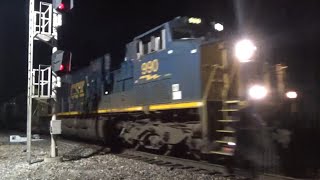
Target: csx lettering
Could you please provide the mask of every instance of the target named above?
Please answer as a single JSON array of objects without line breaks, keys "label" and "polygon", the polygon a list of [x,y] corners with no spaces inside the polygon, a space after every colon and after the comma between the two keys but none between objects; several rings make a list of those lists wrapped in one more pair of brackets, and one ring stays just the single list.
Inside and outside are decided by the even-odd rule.
[{"label": "csx lettering", "polygon": [[84,97],[84,89],[85,81],[81,81],[77,83],[71,85],[71,98],[74,99],[82,97]]},{"label": "csx lettering", "polygon": [[141,74],[144,75],[149,74],[155,72],[157,72],[159,68],[159,63],[158,59],[154,59],[156,60],[149,61],[145,63],[144,62],[141,66]]}]

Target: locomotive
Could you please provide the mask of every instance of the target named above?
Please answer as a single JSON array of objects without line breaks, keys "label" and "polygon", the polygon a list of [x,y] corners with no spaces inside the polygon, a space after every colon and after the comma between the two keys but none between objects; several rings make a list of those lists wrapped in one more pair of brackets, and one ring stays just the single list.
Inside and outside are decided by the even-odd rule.
[{"label": "locomotive", "polygon": [[259,59],[259,49],[252,40],[234,35],[227,34],[216,30],[199,18],[187,17],[178,17],[134,38],[126,47],[125,57],[119,69],[111,70],[110,65],[111,59],[109,53],[95,60],[87,67],[62,76],[62,87],[58,89],[56,106],[58,119],[62,119],[62,127],[63,135],[101,141],[111,145],[123,145],[134,148],[155,151],[165,154],[176,154],[182,153],[191,154],[195,157],[211,155],[218,158],[230,157],[234,155],[238,142],[236,137],[237,129],[234,125],[240,121],[239,111],[244,108],[253,107],[262,117],[271,117],[275,109],[279,108],[285,92],[285,85],[284,74],[285,66],[268,64]]},{"label": "locomotive", "polygon": [[[319,122],[313,111],[309,110],[310,104],[305,98],[289,99],[297,97],[297,93],[288,88],[286,77],[286,66],[279,64],[267,64],[266,50],[257,39],[230,33],[219,24],[210,24],[199,18],[178,17],[134,38],[126,47],[126,55],[119,69],[111,69],[111,59],[109,53],[93,61],[89,66],[66,74],[61,74],[62,87],[57,90],[55,107],[57,118],[62,120],[62,135],[102,142],[116,148],[127,147],[169,155],[188,157],[222,163],[226,163],[233,159],[240,159],[239,152],[262,160],[264,171],[283,174],[301,178],[314,177],[319,170],[319,145],[314,141],[319,135]],[[0,128],[24,129],[25,120],[26,92],[0,104]],[[36,100],[36,110],[33,114],[33,133],[48,133],[51,112],[47,102]]]}]

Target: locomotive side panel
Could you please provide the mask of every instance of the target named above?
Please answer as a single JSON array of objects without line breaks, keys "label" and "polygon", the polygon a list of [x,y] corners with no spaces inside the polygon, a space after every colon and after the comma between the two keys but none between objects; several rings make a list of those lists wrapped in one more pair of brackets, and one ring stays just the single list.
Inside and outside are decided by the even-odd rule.
[{"label": "locomotive side panel", "polygon": [[97,110],[98,106],[98,102],[100,101],[102,93],[104,81],[103,80],[103,74],[102,70],[103,66],[103,59],[98,59],[93,62],[90,66],[82,69],[75,72],[70,75],[67,75],[62,78],[62,88],[58,89],[58,112],[62,113],[65,112],[71,112],[86,113]]},{"label": "locomotive side panel", "polygon": [[[198,85],[200,84],[199,77],[199,56],[197,52],[197,46],[193,41],[189,40],[190,41],[172,42],[167,44],[167,49],[151,54],[146,55],[140,60],[136,60],[134,63],[134,76],[135,88],[138,88],[137,93],[138,96],[136,97],[139,102],[138,104],[145,105],[167,103],[175,103],[195,101],[199,100],[201,91]],[[170,98],[166,98],[169,92]],[[161,94],[158,97],[154,94]],[[162,95],[166,94],[166,97],[162,96]]]}]

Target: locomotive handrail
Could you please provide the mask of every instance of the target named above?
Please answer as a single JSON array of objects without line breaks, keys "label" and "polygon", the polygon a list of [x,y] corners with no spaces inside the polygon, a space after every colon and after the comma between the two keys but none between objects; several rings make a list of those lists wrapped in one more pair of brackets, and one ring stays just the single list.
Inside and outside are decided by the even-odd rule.
[{"label": "locomotive handrail", "polygon": [[210,73],[206,86],[203,96],[202,100],[203,100],[204,103],[208,97],[210,89],[211,89],[213,79],[214,79],[216,72],[216,70],[219,68],[223,68],[220,65],[216,64],[215,64],[211,66],[212,70]]}]

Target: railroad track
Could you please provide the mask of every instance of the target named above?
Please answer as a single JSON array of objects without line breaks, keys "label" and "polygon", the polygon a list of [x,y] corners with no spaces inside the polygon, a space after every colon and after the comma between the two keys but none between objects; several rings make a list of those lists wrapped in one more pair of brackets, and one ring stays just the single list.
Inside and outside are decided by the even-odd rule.
[{"label": "railroad track", "polygon": [[[211,163],[202,161],[198,161],[175,157],[156,154],[128,149],[122,152],[115,155],[125,158],[138,160],[157,165],[180,169],[186,169],[189,171],[199,172],[200,173],[214,175],[216,174],[231,180],[237,179],[238,180],[246,179],[250,179],[251,175],[246,171],[239,169],[235,169],[235,175],[231,175],[227,172],[225,167],[221,165]],[[288,177],[272,174],[260,174],[258,180],[299,180],[295,178]],[[77,143],[81,144],[88,147],[94,147],[98,149],[103,149],[102,154],[106,154],[110,153],[110,149],[101,145],[91,144],[86,143],[82,141],[82,142],[77,141]],[[61,139],[59,143],[70,143],[74,142],[73,140]]]},{"label": "railroad track", "polygon": [[[126,150],[119,155],[119,156],[131,159],[134,159],[144,161],[148,163],[175,168],[183,169],[187,169],[191,171],[196,171],[207,174],[218,174],[225,177],[229,179],[250,179],[250,174],[243,170],[235,169],[235,175],[229,175],[226,170],[224,166],[219,165],[206,162],[198,161],[168,156],[154,154],[145,152],[130,150]],[[262,174],[257,178],[260,180],[298,180],[294,178],[287,177],[271,174]]]}]

